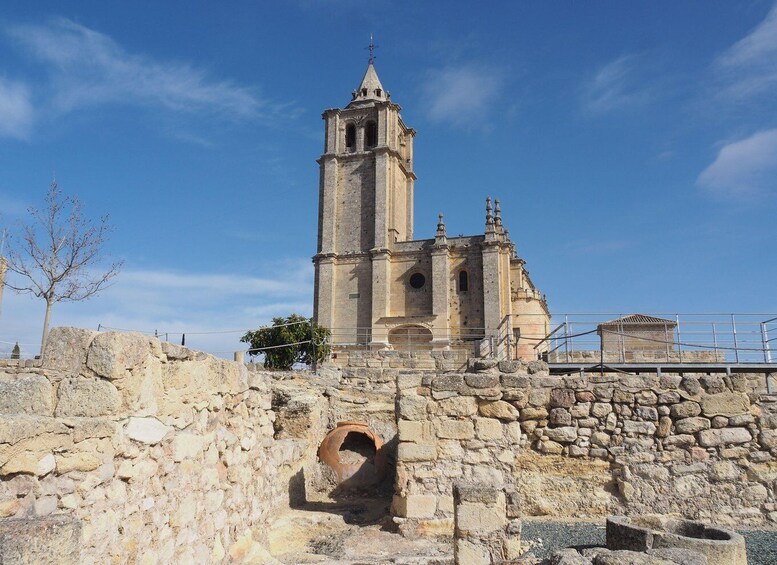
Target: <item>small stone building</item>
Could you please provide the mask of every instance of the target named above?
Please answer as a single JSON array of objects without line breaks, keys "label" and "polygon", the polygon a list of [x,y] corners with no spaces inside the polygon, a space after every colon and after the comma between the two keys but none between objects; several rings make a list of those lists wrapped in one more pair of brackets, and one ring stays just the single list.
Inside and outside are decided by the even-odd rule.
[{"label": "small stone building", "polygon": [[399,108],[382,85],[371,60],[362,80],[347,107],[325,110],[325,148],[320,160],[318,239],[317,252],[313,259],[315,267],[314,316],[318,324],[331,329],[334,351],[356,348],[407,350],[469,350],[470,354],[498,353],[500,357],[537,358],[536,342],[548,333],[549,317],[546,300],[532,282],[503,223],[499,201],[486,200],[484,234],[450,238],[440,213],[435,239],[413,239],[414,165],[413,142],[416,132],[402,121]]},{"label": "small stone building", "polygon": [[604,322],[597,327],[597,332],[600,336],[603,352],[610,353],[631,354],[637,352],[665,352],[669,353],[675,351],[674,334],[677,324],[674,320],[655,317],[642,314],[632,314],[623,317]]}]

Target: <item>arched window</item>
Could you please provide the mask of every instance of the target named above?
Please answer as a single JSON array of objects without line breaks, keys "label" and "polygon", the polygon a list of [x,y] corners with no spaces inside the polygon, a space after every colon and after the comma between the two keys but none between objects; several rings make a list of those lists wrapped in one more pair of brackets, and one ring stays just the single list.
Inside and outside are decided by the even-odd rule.
[{"label": "arched window", "polygon": [[350,123],[346,125],[345,136],[345,140],[346,148],[350,150],[354,149],[356,144],[356,129],[354,123]]},{"label": "arched window", "polygon": [[468,274],[466,270],[460,270],[458,277],[458,288],[459,292],[468,292]]},{"label": "arched window", "polygon": [[377,143],[377,124],[373,121],[368,121],[365,126],[365,147],[375,147]]}]

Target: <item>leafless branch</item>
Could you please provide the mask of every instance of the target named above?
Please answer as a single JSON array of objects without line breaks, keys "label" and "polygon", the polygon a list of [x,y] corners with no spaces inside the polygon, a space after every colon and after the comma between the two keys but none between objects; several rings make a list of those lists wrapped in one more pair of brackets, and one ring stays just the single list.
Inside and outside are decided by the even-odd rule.
[{"label": "leafless branch", "polygon": [[114,262],[106,268],[96,270],[111,228],[107,216],[103,216],[95,223],[83,217],[81,203],[77,198],[64,195],[56,182],[52,182],[47,193],[43,209],[29,208],[31,222],[21,228],[19,237],[12,240],[7,259],[7,270],[17,276],[5,285],[19,293],[28,293],[45,300],[48,306],[61,301],[79,301],[91,297],[107,286],[119,272],[123,261]]}]

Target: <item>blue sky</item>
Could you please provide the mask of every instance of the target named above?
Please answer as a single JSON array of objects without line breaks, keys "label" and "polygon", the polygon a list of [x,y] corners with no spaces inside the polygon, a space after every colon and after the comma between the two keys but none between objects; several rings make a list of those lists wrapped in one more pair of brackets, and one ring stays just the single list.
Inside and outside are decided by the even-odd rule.
[{"label": "blue sky", "polygon": [[[322,110],[347,104],[365,69],[370,32],[376,34],[378,74],[416,135],[416,238],[432,237],[439,212],[444,212],[449,234],[483,232],[485,196],[500,197],[507,228],[554,312],[774,312],[777,193],[777,5],[772,1],[712,2],[491,2],[476,8],[469,2],[377,2],[299,0],[287,2],[7,2],[0,13],[0,222],[13,230],[30,204],[39,204],[54,173],[64,191],[79,196],[92,216],[108,213],[115,228],[107,250],[126,263],[114,286],[88,302],[56,305],[53,324],[187,332],[187,344],[216,352],[237,349],[237,334],[195,335],[199,332],[251,328],[292,311],[309,314],[312,308],[312,255],[315,251],[318,169],[315,161],[323,148]],[[0,322],[0,341],[20,341],[33,350],[43,319],[43,303],[6,292]]]}]

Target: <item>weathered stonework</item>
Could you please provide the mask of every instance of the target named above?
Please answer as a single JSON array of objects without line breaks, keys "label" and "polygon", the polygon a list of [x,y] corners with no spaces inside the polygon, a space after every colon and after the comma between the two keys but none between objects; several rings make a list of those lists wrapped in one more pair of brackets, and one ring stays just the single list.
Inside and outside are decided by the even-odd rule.
[{"label": "weathered stonework", "polygon": [[[712,379],[705,376],[606,375],[550,376],[546,373],[494,373],[490,367],[481,374],[425,374],[411,378],[401,374],[398,381],[399,427],[414,433],[400,433],[394,512],[402,530],[409,535],[432,528],[431,523],[448,524],[453,515],[447,502],[458,479],[506,489],[524,516],[540,515],[590,517],[618,513],[678,513],[686,517],[739,526],[777,524],[777,454],[774,438],[777,396],[764,393],[764,383],[735,376]],[[422,499],[427,510],[421,518],[414,505]]]}]

